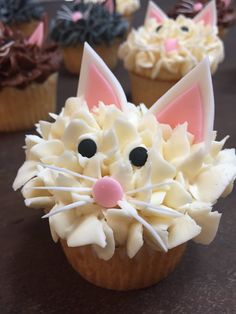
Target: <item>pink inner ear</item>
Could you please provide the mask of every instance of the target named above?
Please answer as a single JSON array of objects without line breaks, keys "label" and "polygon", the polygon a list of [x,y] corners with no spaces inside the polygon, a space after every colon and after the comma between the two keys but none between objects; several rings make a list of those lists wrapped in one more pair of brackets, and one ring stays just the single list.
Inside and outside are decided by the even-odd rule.
[{"label": "pink inner ear", "polygon": [[157,19],[155,20],[159,23],[162,23],[164,19],[162,13],[158,10],[154,8],[151,8],[148,13],[148,18],[152,18]]},{"label": "pink inner ear", "polygon": [[92,63],[89,67],[87,82],[85,92],[85,99],[90,110],[92,110],[93,107],[98,105],[99,101],[103,101],[105,105],[115,104],[118,108],[122,109],[118,98],[116,94],[109,83],[102,74],[97,67],[93,64]]},{"label": "pink inner ear", "polygon": [[35,45],[39,46],[40,47],[42,46],[44,37],[44,26],[43,22],[40,22],[33,33],[28,40],[28,44]]},{"label": "pink inner ear", "polygon": [[202,18],[202,21],[207,25],[212,25],[213,23],[213,17],[212,12],[208,11],[207,11]]},{"label": "pink inner ear", "polygon": [[188,123],[188,131],[195,136],[195,143],[203,141],[204,137],[204,122],[203,105],[200,90],[197,83],[190,88],[170,103],[167,107],[157,114],[157,120],[161,123],[165,124],[169,124],[172,128],[176,127],[178,124],[182,124],[186,122]]},{"label": "pink inner ear", "polygon": [[110,13],[113,13],[114,11],[114,5],[113,0],[106,0],[105,5],[105,6]]}]

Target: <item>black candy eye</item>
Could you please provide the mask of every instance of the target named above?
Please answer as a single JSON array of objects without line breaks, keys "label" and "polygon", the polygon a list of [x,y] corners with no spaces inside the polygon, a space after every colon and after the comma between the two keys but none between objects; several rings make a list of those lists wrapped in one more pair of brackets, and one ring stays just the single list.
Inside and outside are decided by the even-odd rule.
[{"label": "black candy eye", "polygon": [[181,29],[182,31],[187,32],[189,31],[189,28],[186,26],[182,26]]},{"label": "black candy eye", "polygon": [[140,167],[144,165],[145,165],[146,162],[148,157],[148,153],[146,148],[142,147],[136,147],[130,152],[129,157],[131,163],[135,166]]},{"label": "black candy eye", "polygon": [[157,33],[162,27],[162,25],[158,25],[160,26],[157,26],[156,31]]},{"label": "black candy eye", "polygon": [[85,139],[81,141],[78,146],[78,152],[84,157],[90,158],[94,156],[96,154],[97,150],[97,146],[94,140],[90,139]]}]

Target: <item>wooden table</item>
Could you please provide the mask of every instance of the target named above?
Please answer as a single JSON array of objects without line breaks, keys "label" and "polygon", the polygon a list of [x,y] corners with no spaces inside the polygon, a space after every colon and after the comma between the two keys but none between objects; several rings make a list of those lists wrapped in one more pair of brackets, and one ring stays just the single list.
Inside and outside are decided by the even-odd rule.
[{"label": "wooden table", "polygon": [[[218,202],[217,209],[223,212],[219,231],[214,242],[209,247],[191,243],[181,263],[174,273],[156,286],[144,290],[125,293],[110,291],[98,288],[86,282],[76,274],[68,264],[59,245],[54,244],[49,233],[48,222],[40,218],[42,214],[40,211],[26,208],[20,193],[13,192],[11,186],[17,170],[24,160],[24,153],[22,149],[25,132],[0,135],[0,200],[2,204],[0,214],[0,246],[1,250],[0,267],[0,314],[25,313],[29,314],[38,313],[94,313],[98,314],[115,313],[149,314],[166,313],[215,313],[236,313],[236,251],[235,247],[236,233],[236,192],[232,193],[227,199]],[[227,143],[227,147],[236,147],[236,124],[235,120],[236,104],[236,27],[227,37],[225,41],[226,59],[214,77],[214,85],[216,105],[216,113],[215,126],[220,139],[227,134],[232,135]],[[62,107],[67,97],[75,95],[78,78],[70,75],[62,70],[60,76],[58,94],[58,110]],[[115,72],[127,93],[129,90],[127,75],[120,65]],[[59,3],[47,4],[47,8],[50,15],[54,14]],[[136,16],[135,24],[138,25],[143,21],[144,7]],[[170,1],[163,1],[157,2],[165,9]],[[142,1],[145,7],[146,1]]]}]

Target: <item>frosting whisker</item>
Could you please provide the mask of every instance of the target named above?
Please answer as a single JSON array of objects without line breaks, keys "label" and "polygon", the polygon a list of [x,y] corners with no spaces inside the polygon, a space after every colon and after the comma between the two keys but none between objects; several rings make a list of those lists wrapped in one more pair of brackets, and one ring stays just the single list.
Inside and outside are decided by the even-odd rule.
[{"label": "frosting whisker", "polygon": [[124,200],[118,202],[119,206],[129,214],[136,220],[142,224],[149,232],[158,243],[162,249],[163,250],[167,253],[168,249],[164,242],[161,238],[159,234],[157,232],[148,222],[138,215],[137,211],[131,204]]},{"label": "frosting whisker", "polygon": [[51,217],[59,213],[67,211],[75,208],[78,207],[89,204],[89,203],[93,203],[95,201],[92,199],[92,198],[85,201],[78,201],[64,206],[56,209],[54,210],[52,210],[47,214],[41,217],[43,218],[43,219]]},{"label": "frosting whisker", "polygon": [[72,175],[72,176],[77,177],[81,179],[84,179],[89,181],[96,182],[97,180],[97,179],[84,175],[82,175],[73,171],[63,168],[55,166],[53,166],[45,164],[41,163],[43,164],[39,164],[43,167],[56,171],[61,172]]},{"label": "frosting whisker", "polygon": [[86,187],[69,187],[53,186],[44,186],[40,187],[28,187],[25,189],[36,190],[53,190],[73,192],[91,192],[92,190],[92,188]]},{"label": "frosting whisker", "polygon": [[177,211],[167,207],[159,207],[151,204],[147,202],[135,200],[136,199],[129,198],[130,202],[132,202],[132,203],[140,206],[144,206],[145,208],[149,208],[154,210],[161,215],[163,215],[173,217],[178,217],[183,216],[183,214]]},{"label": "frosting whisker", "polygon": [[147,185],[143,187],[128,191],[125,193],[129,195],[132,194],[143,191],[148,190],[150,190],[156,188],[163,187],[167,185],[171,184],[175,181],[173,180],[169,180],[164,182],[151,185],[152,184],[148,185]]}]

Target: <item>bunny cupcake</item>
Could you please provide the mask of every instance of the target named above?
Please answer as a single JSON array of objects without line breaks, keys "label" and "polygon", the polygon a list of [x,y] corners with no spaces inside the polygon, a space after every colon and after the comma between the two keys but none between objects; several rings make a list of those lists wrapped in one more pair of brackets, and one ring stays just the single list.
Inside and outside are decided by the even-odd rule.
[{"label": "bunny cupcake", "polygon": [[65,67],[72,73],[79,73],[80,69],[81,61],[83,50],[83,45],[85,41],[89,42],[110,68],[114,68],[117,63],[117,51],[121,41],[125,35],[128,27],[128,22],[122,19],[121,16],[114,11],[113,2],[107,1],[99,3],[86,2],[82,1],[80,2],[71,4],[70,6],[63,5],[52,25],[51,36],[54,41],[59,44],[63,51]]},{"label": "bunny cupcake", "polygon": [[231,192],[236,173],[236,158],[234,149],[223,149],[227,137],[220,141],[216,141],[216,134],[213,130],[214,110],[214,102],[210,70],[208,60],[204,60],[149,109],[143,105],[138,107],[128,102],[120,84],[98,55],[86,43],[83,57],[77,97],[69,98],[59,115],[54,115],[55,122],[51,123],[42,121],[37,126],[38,136],[26,135],[26,160],[19,170],[13,185],[14,190],[23,187],[22,191],[26,206],[34,208],[43,208],[45,212],[44,218],[48,218],[53,240],[60,241],[68,260],[76,271],[89,281],[99,286],[119,290],[126,290],[147,287],[166,277],[176,266],[182,257],[187,242],[192,239],[198,243],[209,244],[215,237],[222,214],[212,209],[218,198]]},{"label": "bunny cupcake", "polygon": [[61,59],[56,45],[43,45],[44,29],[42,21],[38,26],[33,34],[26,40],[20,32],[14,33],[7,27],[0,23],[0,131],[13,131],[31,128],[40,119],[46,119],[49,112],[54,112],[56,108],[56,96],[57,74]]},{"label": "bunny cupcake", "polygon": [[0,21],[5,24],[12,28],[13,31],[20,31],[27,37],[31,35],[38,25],[39,22],[43,20],[44,16],[44,10],[38,1],[30,0],[0,0]]},{"label": "bunny cupcake", "polygon": [[[236,10],[234,6],[233,5],[233,1],[229,0],[216,0],[217,10],[217,15],[219,34],[219,35],[222,39],[227,32],[228,32],[229,28],[236,24]],[[205,5],[210,1],[208,0],[179,0],[175,5],[175,6],[171,8],[168,14],[171,18],[175,18],[179,15],[184,15],[190,18],[192,18],[202,10],[204,6]]]},{"label": "bunny cupcake", "polygon": [[175,20],[168,18],[153,2],[149,2],[144,25],[136,30],[132,30],[127,39],[121,46],[119,50],[119,57],[123,59],[125,68],[129,71],[131,80],[133,102],[138,104],[142,101],[148,106],[152,105],[154,101],[160,97],[182,77],[207,56],[209,57],[212,74],[216,71],[218,64],[224,59],[224,50],[222,41],[217,37],[216,14],[216,10],[214,1],[212,1],[192,20],[181,15]]}]

